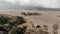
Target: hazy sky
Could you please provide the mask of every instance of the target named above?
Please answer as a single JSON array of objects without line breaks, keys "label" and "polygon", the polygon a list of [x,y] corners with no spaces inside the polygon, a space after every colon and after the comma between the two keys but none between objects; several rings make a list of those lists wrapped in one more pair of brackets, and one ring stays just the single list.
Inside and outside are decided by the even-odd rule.
[{"label": "hazy sky", "polygon": [[60,0],[0,0],[0,8],[17,8],[21,6],[31,5],[35,6],[39,6],[40,7],[41,6],[51,8],[60,8],[60,2],[59,4]]}]

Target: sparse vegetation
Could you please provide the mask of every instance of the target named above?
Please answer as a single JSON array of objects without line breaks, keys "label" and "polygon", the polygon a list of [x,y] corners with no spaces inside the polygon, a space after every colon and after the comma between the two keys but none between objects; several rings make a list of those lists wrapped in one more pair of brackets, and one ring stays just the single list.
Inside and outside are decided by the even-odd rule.
[{"label": "sparse vegetation", "polygon": [[41,28],[41,26],[39,25],[37,25],[36,28]]},{"label": "sparse vegetation", "polygon": [[[31,24],[32,29],[28,29],[28,27],[27,26],[29,25],[27,24],[27,26],[24,25],[24,26],[21,27],[16,27],[20,25],[22,25],[28,22],[22,16],[12,16],[12,17],[9,17],[4,15],[3,16],[0,16],[0,25],[2,25],[2,26],[0,26],[0,31],[4,31],[4,32],[7,32],[8,34],[49,34],[49,32],[48,32],[48,25],[43,25],[43,27],[40,26],[41,25],[33,26],[36,25],[33,22],[30,21],[29,23]],[[54,32],[53,32],[54,34],[58,34],[58,31],[57,31],[59,27],[58,24],[56,24],[53,26]],[[42,29],[44,27],[44,29]],[[45,29],[45,30],[44,29]],[[45,31],[46,30],[46,31]]]},{"label": "sparse vegetation", "polygon": [[2,16],[0,18],[0,24],[4,24],[8,23],[8,20],[9,18]]},{"label": "sparse vegetation", "polygon": [[29,13],[21,12],[21,14],[27,16],[38,15],[43,15],[40,13],[35,13],[37,12],[32,13],[28,12]]},{"label": "sparse vegetation", "polygon": [[27,27],[25,26],[24,26],[20,28],[13,27],[9,32],[9,34],[24,34],[24,32],[25,32]]},{"label": "sparse vegetation", "polygon": [[[20,16],[14,16],[14,17],[12,16],[12,17],[9,17],[4,15],[3,16],[0,16],[0,25],[2,24],[2,26],[0,26],[0,31],[6,31],[6,32],[9,32],[9,34],[11,33],[11,34],[23,34],[25,31],[26,27],[24,26],[22,28],[18,29],[18,27],[16,26],[26,23],[26,20],[23,17],[20,17]],[[13,17],[13,18],[12,17]],[[13,19],[13,20],[12,19]]]},{"label": "sparse vegetation", "polygon": [[[9,23],[12,25],[17,25],[26,23],[26,20],[22,17],[17,16],[14,18],[10,18],[13,19],[13,20],[9,20]],[[14,19],[15,19],[16,20],[14,20]]]},{"label": "sparse vegetation", "polygon": [[48,30],[48,26],[47,25],[43,25],[44,29],[47,31]]},{"label": "sparse vegetation", "polygon": [[60,17],[60,15],[56,16],[59,17]]}]

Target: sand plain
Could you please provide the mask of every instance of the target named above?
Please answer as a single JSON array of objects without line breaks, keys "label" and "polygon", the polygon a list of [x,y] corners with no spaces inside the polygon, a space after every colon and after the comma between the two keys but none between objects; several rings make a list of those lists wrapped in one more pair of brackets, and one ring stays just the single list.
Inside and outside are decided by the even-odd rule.
[{"label": "sand plain", "polygon": [[[40,11],[34,10],[36,11],[24,10],[21,10],[17,11],[0,11],[0,14],[3,14],[15,16],[23,16],[28,22],[32,21],[30,22],[34,23],[35,27],[37,25],[41,25],[43,28],[43,25],[48,25],[48,30],[51,34],[53,30],[53,25],[55,24],[59,24],[58,34],[60,34],[60,19],[59,15],[60,17],[60,12],[58,11]],[[42,14],[43,15],[38,15],[26,16],[22,15],[21,12],[32,12],[30,13],[37,12]]]}]

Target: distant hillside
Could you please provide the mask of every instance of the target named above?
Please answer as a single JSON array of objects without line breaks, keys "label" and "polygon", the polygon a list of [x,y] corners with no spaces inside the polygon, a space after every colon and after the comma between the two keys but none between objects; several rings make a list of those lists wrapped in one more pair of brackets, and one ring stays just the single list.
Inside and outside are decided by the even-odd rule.
[{"label": "distant hillside", "polygon": [[29,10],[38,10],[49,11],[60,11],[60,8],[51,8],[39,7],[26,7],[22,9]]}]

